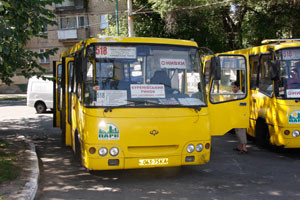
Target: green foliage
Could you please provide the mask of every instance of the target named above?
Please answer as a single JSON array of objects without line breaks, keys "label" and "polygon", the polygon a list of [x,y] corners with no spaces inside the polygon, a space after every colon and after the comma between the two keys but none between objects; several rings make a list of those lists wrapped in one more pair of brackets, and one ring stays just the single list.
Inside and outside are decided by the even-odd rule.
[{"label": "green foliage", "polygon": [[[105,35],[112,36],[117,36],[116,22],[116,18],[115,15],[108,15],[108,17],[107,21],[109,22],[108,25],[109,25],[108,28],[105,29]],[[120,15],[119,18],[119,36],[127,36],[128,30],[128,26],[127,15]]]},{"label": "green foliage", "polygon": [[298,25],[300,21],[300,2],[298,1],[285,0],[277,1],[270,1],[259,1],[252,5],[250,10],[247,14],[245,19],[243,23],[243,27],[244,31],[243,34],[244,42],[252,45],[256,45],[260,44],[261,40],[271,38],[300,38],[300,29]]},{"label": "green foliage", "polygon": [[167,37],[182,39],[193,39],[201,46],[209,47],[216,52],[221,52],[229,50],[244,48],[255,45],[259,45],[263,39],[274,38],[295,38],[300,37],[300,29],[299,25],[300,19],[300,1],[286,0],[215,0],[134,0],[134,7],[135,12],[134,19],[134,30],[136,36]]},{"label": "green foliage", "polygon": [[55,53],[58,49],[51,49],[43,53],[39,53],[24,49],[25,46],[30,39],[34,37],[46,38],[47,36],[42,33],[45,26],[48,25],[56,25],[55,16],[51,10],[47,9],[46,6],[62,2],[62,0],[21,0],[0,0],[0,80],[7,84],[12,83],[11,79],[16,71],[27,78],[46,71],[46,70],[37,63],[36,59],[46,57]]},{"label": "green foliage", "polygon": [[149,2],[146,0],[135,0],[133,6],[133,10],[138,10],[137,14],[133,16],[135,37],[136,36],[151,37],[160,37],[162,38],[171,37],[171,35],[165,31],[165,22],[161,17],[159,13],[153,11],[152,6],[155,4],[151,3],[147,3]]},{"label": "green foliage", "polygon": [[19,172],[19,167],[15,166],[13,162],[15,159],[15,155],[12,154],[12,153],[5,151],[8,145],[9,145],[8,143],[1,140],[0,141],[0,184],[5,181],[12,180],[16,178],[18,176]]}]

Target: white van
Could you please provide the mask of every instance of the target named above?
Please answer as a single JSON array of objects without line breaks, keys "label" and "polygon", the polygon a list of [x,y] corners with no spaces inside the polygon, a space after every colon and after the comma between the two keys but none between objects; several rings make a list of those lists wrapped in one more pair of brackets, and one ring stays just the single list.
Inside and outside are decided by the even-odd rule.
[{"label": "white van", "polygon": [[[41,78],[33,77],[29,79],[27,89],[27,106],[31,107],[35,107],[37,113],[42,113],[46,112],[47,109],[53,109],[53,82],[49,80],[44,80]],[[44,76],[47,77],[53,77],[51,76]]]}]

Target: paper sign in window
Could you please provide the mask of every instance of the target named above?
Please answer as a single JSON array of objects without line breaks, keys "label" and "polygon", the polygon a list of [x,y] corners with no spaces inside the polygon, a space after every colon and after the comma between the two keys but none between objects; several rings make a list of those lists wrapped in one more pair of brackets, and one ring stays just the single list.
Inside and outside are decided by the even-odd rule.
[{"label": "paper sign in window", "polygon": [[188,92],[190,92],[195,93],[199,91],[198,88],[198,84],[200,81],[200,74],[196,72],[192,72],[194,73],[187,73],[187,84]]},{"label": "paper sign in window", "polygon": [[178,98],[180,104],[183,105],[189,106],[200,105],[204,105],[204,103],[200,100],[196,98]]},{"label": "paper sign in window", "polygon": [[126,47],[108,46],[96,46],[96,58],[121,58],[132,59],[136,59],[136,47]]},{"label": "paper sign in window", "polygon": [[160,84],[148,84],[150,85],[142,84],[132,84],[130,85],[131,93],[131,98],[165,98],[165,89],[164,85]]},{"label": "paper sign in window", "polygon": [[118,106],[122,105],[127,104],[127,91],[125,90],[98,90],[97,93],[97,97],[96,106]]},{"label": "paper sign in window", "polygon": [[300,96],[300,90],[298,89],[288,89],[287,92],[287,98],[299,98]]},{"label": "paper sign in window", "polygon": [[286,60],[299,59],[300,57],[300,49],[285,49],[287,50],[282,50],[282,56],[284,60]]},{"label": "paper sign in window", "polygon": [[161,58],[160,60],[160,64],[161,68],[174,69],[186,69],[186,63],[184,59],[171,59]]}]

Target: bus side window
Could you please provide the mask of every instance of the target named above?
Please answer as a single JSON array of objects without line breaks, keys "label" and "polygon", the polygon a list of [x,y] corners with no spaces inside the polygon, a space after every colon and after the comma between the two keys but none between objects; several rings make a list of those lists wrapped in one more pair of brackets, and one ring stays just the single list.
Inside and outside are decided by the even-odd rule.
[{"label": "bus side window", "polygon": [[267,61],[271,59],[271,55],[263,55],[261,59],[261,62],[259,74],[259,86],[258,86],[260,91],[269,96],[272,96],[273,94],[273,81],[271,80],[270,73],[270,66],[269,66]]},{"label": "bus side window", "polygon": [[250,88],[251,90],[255,90],[257,87],[258,70],[259,66],[259,56],[255,55],[256,56],[250,56],[250,84]]}]

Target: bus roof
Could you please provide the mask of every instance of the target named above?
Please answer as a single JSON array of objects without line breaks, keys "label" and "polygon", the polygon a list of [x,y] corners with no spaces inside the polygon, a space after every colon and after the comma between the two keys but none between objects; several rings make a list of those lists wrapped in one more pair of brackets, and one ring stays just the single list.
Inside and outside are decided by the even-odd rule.
[{"label": "bus roof", "polygon": [[174,39],[162,38],[139,37],[127,37],[107,36],[100,36],[97,38],[92,38],[80,41],[72,47],[66,51],[62,53],[60,57],[65,57],[70,55],[82,49],[83,45],[86,47],[90,44],[95,43],[137,43],[166,44],[174,45],[191,46],[198,47],[197,43],[193,41],[185,40]]},{"label": "bus roof", "polygon": [[263,43],[263,45],[251,47],[245,49],[241,49],[229,51],[227,52],[218,53],[215,55],[222,54],[246,54],[253,55],[263,53],[268,53],[270,48],[276,51],[276,50],[285,48],[296,47],[300,47],[300,39],[273,39],[269,40],[265,40],[261,43]]},{"label": "bus roof", "polygon": [[263,44],[268,44],[275,43],[279,44],[285,42],[300,42],[300,39],[267,39],[265,40],[264,40],[260,43]]}]

